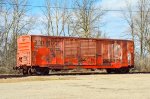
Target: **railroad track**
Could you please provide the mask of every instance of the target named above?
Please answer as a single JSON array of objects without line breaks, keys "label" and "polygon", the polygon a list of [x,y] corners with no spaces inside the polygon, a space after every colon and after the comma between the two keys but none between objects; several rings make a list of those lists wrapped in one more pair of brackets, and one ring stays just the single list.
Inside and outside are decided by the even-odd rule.
[{"label": "railroad track", "polygon": [[[65,75],[63,76],[68,75],[95,75],[99,74],[108,75],[117,75],[115,74],[108,74],[104,72],[85,72],[87,73],[79,72],[75,72],[69,73],[66,72],[62,73],[52,73],[48,75],[32,75],[33,76],[46,76],[59,75],[63,75],[61,76]],[[2,74],[1,76],[0,74],[0,79],[4,79],[13,78],[20,78],[27,77],[31,76],[31,75],[27,76],[29,75],[15,74]],[[150,74],[150,72],[129,72],[131,73],[127,73],[130,74]],[[117,74],[120,75],[122,74]]]},{"label": "railroad track", "polygon": [[4,74],[0,75],[0,79],[14,78],[28,77],[31,76],[45,76],[58,75],[86,75],[99,74],[105,74],[107,73],[93,72],[85,72],[87,73],[79,72],[74,72],[70,73],[64,72],[59,72],[57,73],[51,73],[47,75],[27,75],[17,74],[13,74],[15,75],[11,74],[10,75],[8,74]]}]

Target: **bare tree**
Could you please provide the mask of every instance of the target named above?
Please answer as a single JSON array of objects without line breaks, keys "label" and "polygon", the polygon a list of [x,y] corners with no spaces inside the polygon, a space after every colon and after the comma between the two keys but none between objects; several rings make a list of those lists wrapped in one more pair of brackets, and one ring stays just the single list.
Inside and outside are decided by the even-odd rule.
[{"label": "bare tree", "polygon": [[123,11],[123,16],[125,20],[129,26],[129,31],[132,33],[130,35],[132,36],[132,40],[135,41],[135,34],[136,36],[135,32],[135,27],[134,29],[135,22],[134,18],[135,20],[134,16],[135,17],[133,10],[133,7],[130,1],[128,0],[124,1],[126,2],[127,11]]},{"label": "bare tree", "polygon": [[43,13],[45,17],[46,21],[45,22],[45,19],[43,23],[46,30],[46,34],[49,35],[54,35],[54,29],[52,17],[51,5],[50,0],[45,0],[45,10],[44,8]]},{"label": "bare tree", "polygon": [[72,25],[73,29],[73,33],[76,34],[81,37],[92,37],[99,36],[92,33],[98,33],[100,32],[95,32],[97,28],[98,29],[101,27],[99,27],[101,23],[102,16],[104,15],[104,11],[102,11],[101,7],[95,7],[96,0],[80,0],[82,1],[76,0],[75,3],[75,9],[73,15],[74,15],[73,18],[73,23]]},{"label": "bare tree", "polygon": [[[17,37],[24,34],[28,34],[28,32],[32,29],[33,23],[33,18],[27,16],[27,6],[24,5],[27,5],[27,0],[12,0],[6,3],[8,3],[8,4],[3,7],[3,10],[1,16],[0,16],[1,18],[3,30],[1,33],[2,39],[0,39],[1,43],[1,49],[2,55],[0,56],[1,62],[0,66],[5,66],[7,68],[12,68],[15,64],[16,66],[16,58],[17,52],[16,54],[17,48]],[[9,7],[8,5],[9,4]]]},{"label": "bare tree", "polygon": [[138,12],[136,16],[135,17],[135,21],[136,29],[135,29],[137,33],[137,36],[139,40],[140,44],[140,56],[143,57],[145,50],[145,39],[146,41],[145,36],[146,38],[148,33],[149,35],[149,28],[150,30],[149,25],[150,20],[149,16],[150,18],[150,12],[149,14],[150,10],[150,4],[149,0],[139,0],[138,3]]},{"label": "bare tree", "polygon": [[135,49],[137,53],[135,53],[136,57],[135,55],[136,60],[135,61],[136,65],[140,67],[140,69],[144,69],[148,70],[148,67],[150,71],[149,63],[148,63],[150,52],[150,1],[148,0],[138,0],[136,8],[135,8],[133,12],[132,8],[130,3],[129,5],[129,2],[126,2],[127,6],[127,10],[128,14],[126,13],[124,14],[125,18],[124,18],[127,22],[130,28],[130,31],[132,38],[135,42],[135,46],[139,46],[135,48]]},{"label": "bare tree", "polygon": [[65,27],[67,26],[67,22],[69,17],[68,11],[66,9],[66,2],[65,0],[61,2],[64,2],[60,4],[61,3],[56,0],[55,3],[53,0],[53,5],[52,5],[50,0],[45,0],[45,9],[43,9],[43,13],[44,15],[43,19],[45,20],[43,20],[44,28],[46,29],[45,33],[46,31],[46,35],[51,35],[55,36],[53,35],[59,36],[65,34],[65,30],[66,32]]},{"label": "bare tree", "polygon": [[127,22],[130,28],[130,32],[132,37],[133,38],[131,39],[135,41],[136,38],[136,41],[135,43],[139,43],[140,47],[139,50],[140,48],[140,55],[142,58],[145,53],[146,41],[147,37],[149,34],[149,28],[150,30],[149,26],[150,26],[149,24],[150,20],[149,16],[150,18],[150,4],[149,0],[138,0],[137,4],[137,8],[134,9],[135,11],[132,10],[132,6],[131,6],[132,4],[128,2],[126,2],[127,8],[127,13],[124,12],[123,15],[124,13],[124,18]]}]

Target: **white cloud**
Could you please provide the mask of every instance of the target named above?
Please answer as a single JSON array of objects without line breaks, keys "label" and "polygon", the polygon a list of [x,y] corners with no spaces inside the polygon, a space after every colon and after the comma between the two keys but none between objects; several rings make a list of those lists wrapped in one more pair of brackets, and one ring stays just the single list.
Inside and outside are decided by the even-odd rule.
[{"label": "white cloud", "polygon": [[[108,11],[104,17],[103,19],[106,23],[106,25],[101,29],[105,32],[108,33],[109,37],[114,38],[119,38],[123,36],[124,34],[125,36],[124,32],[125,32],[127,27],[128,27],[126,23],[122,17],[123,17],[123,13],[120,11],[112,11],[115,10],[125,10],[126,8],[126,4],[127,0],[100,0],[97,4],[98,7],[99,5],[103,7],[102,8],[105,10],[109,10]],[[135,8],[138,0],[128,0],[129,3],[131,3],[132,7]],[[124,39],[126,39],[125,37]]]},{"label": "white cloud", "polygon": [[100,6],[101,4],[103,8],[111,10],[117,10],[122,9],[126,7],[126,1],[129,2],[134,6],[136,5],[137,1],[138,0],[103,0],[100,2]]}]

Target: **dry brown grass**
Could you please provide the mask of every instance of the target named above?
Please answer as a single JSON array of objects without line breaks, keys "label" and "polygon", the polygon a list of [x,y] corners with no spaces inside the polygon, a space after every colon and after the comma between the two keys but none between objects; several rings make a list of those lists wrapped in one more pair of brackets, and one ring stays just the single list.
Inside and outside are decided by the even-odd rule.
[{"label": "dry brown grass", "polygon": [[135,56],[135,69],[139,72],[150,72],[150,58],[146,57],[142,58]]}]

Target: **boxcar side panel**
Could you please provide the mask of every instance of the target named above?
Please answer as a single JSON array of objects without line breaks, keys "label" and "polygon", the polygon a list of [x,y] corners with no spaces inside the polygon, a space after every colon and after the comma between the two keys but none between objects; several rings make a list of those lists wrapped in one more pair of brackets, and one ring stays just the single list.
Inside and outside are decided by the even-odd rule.
[{"label": "boxcar side panel", "polygon": [[96,41],[94,40],[89,40],[79,39],[75,39],[67,38],[69,39],[64,39],[64,65],[96,65]]},{"label": "boxcar side panel", "polygon": [[81,47],[80,45],[81,55],[80,53],[81,61],[81,65],[96,65],[96,40],[92,40],[88,39],[90,40],[80,40],[80,43]]},{"label": "boxcar side panel", "polygon": [[32,39],[32,65],[37,66],[35,65],[42,66],[57,65],[62,65],[63,63],[63,39],[57,38],[46,37],[45,35],[45,37],[43,36],[39,37],[41,36],[33,36]]},{"label": "boxcar side panel", "polygon": [[54,67],[60,66],[63,68],[76,68],[77,66],[81,66],[84,68],[119,68],[123,66],[126,67],[130,65],[134,65],[134,43],[130,41],[113,40],[97,39],[93,39],[73,38],[58,37],[44,36],[32,36],[32,44],[31,42],[32,50],[32,65],[30,66],[39,66],[44,67],[46,66],[56,68]]},{"label": "boxcar side panel", "polygon": [[86,68],[93,69],[105,69],[108,73],[112,72],[119,73],[128,73],[130,68],[130,67],[134,67],[134,42],[129,40],[106,39],[98,39],[82,38],[68,37],[64,37],[46,36],[33,35],[29,36],[20,36],[17,41],[17,65],[16,69],[22,69],[23,74],[39,74],[39,73],[43,74],[47,74],[49,73],[49,69],[53,69],[57,70],[68,69]]},{"label": "boxcar side panel", "polygon": [[64,53],[64,57],[63,55],[64,59],[64,65],[78,65],[79,64],[79,60],[77,60],[81,57],[79,56],[80,54],[80,41],[77,39],[64,39],[64,51],[63,49]]},{"label": "boxcar side panel", "polygon": [[22,37],[18,38],[17,43],[17,66],[25,66],[23,65],[27,66],[31,66],[31,45],[30,47],[31,43],[31,37],[29,36],[20,36]]}]

